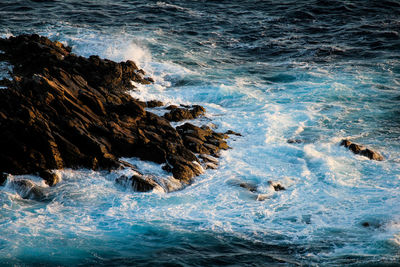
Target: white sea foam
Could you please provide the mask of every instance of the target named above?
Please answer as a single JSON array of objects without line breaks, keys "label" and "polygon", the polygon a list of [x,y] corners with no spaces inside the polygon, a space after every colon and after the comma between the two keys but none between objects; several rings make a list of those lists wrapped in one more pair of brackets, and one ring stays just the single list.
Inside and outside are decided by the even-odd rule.
[{"label": "white sea foam", "polygon": [[[209,170],[195,179],[194,183],[183,190],[166,194],[164,191],[141,193],[117,185],[114,180],[121,175],[133,175],[134,171],[127,169],[110,173],[85,170],[70,170],[56,171],[62,179],[61,183],[51,188],[52,200],[46,203],[23,199],[7,184],[0,192],[0,198],[3,215],[0,220],[3,229],[0,239],[8,248],[6,252],[0,250],[0,256],[15,255],[25,250],[32,252],[38,244],[50,251],[56,242],[55,255],[62,255],[61,249],[66,248],[71,255],[77,257],[91,253],[90,249],[106,240],[122,243],[131,239],[143,246],[142,240],[163,228],[178,234],[202,231],[231,234],[252,241],[268,241],[268,237],[279,236],[277,244],[295,243],[310,246],[317,244],[332,244],[336,248],[323,253],[344,254],[384,240],[399,245],[398,213],[400,165],[396,160],[375,162],[354,154],[339,145],[341,139],[367,140],[377,145],[368,116],[374,110],[366,110],[359,98],[371,93],[371,89],[357,90],[357,79],[370,83],[365,71],[357,76],[312,66],[308,63],[284,62],[297,68],[288,71],[294,77],[309,77],[291,83],[269,84],[242,77],[232,78],[235,73],[226,73],[211,82],[194,68],[190,70],[169,61],[160,62],[152,55],[144,40],[130,35],[100,35],[83,31],[79,34],[60,36],[61,40],[73,45],[76,53],[85,55],[96,54],[116,60],[134,59],[156,82],[152,85],[136,85],[137,89],[131,92],[132,96],[144,101],[157,99],[169,104],[199,104],[207,107],[206,117],[195,121],[198,125],[212,123],[221,132],[231,129],[244,135],[229,137],[228,142],[233,149],[222,152],[218,170]],[[133,159],[125,160],[137,166],[141,173],[174,183],[174,179],[157,164]],[[231,183],[232,179],[256,184],[258,192],[253,193]],[[267,181],[278,181],[287,189],[275,192]],[[201,82],[174,86],[179,81],[194,77]],[[361,226],[362,221],[376,222],[377,228]],[[395,159],[397,154],[388,146],[384,152]],[[37,184],[45,187],[43,181],[34,176],[27,176]],[[301,140],[301,143],[287,144],[289,138]],[[255,201],[261,194],[265,201]],[[151,109],[162,114],[162,109]],[[270,67],[275,63],[267,63],[265,67]]]}]

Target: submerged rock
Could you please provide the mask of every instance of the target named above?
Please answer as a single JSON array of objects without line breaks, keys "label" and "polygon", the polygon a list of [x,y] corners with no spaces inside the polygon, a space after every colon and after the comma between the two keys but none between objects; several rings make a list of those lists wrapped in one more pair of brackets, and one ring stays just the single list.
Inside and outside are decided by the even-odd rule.
[{"label": "submerged rock", "polygon": [[384,157],[380,154],[361,145],[356,144],[346,139],[345,139],[341,141],[340,145],[343,146],[347,148],[355,154],[358,154],[367,157],[372,160],[375,160],[380,161],[384,160]]},{"label": "submerged rock", "polygon": [[[266,193],[262,193],[262,187],[260,191],[258,185],[251,182],[245,182],[237,179],[233,179],[228,181],[228,183],[234,186],[237,186],[245,189],[251,193],[255,200],[259,201],[263,201],[271,197],[272,197],[273,193],[272,192]],[[268,181],[269,186],[275,191],[279,191],[286,190],[286,189],[280,182],[274,181]]]},{"label": "submerged rock", "polygon": [[268,184],[273,187],[275,191],[277,191],[286,190],[286,189],[280,182],[272,181],[268,181]]},{"label": "submerged rock", "polygon": [[[166,165],[175,178],[185,184],[189,184],[193,178],[204,171],[194,153],[200,153],[217,156],[220,149],[228,149],[224,135],[213,131],[209,128],[202,129],[188,123],[176,129],[168,122],[184,119],[191,119],[204,114],[205,110],[202,106],[184,107],[171,107],[165,118],[146,111],[145,107],[153,107],[161,105],[161,101],[150,101],[145,103],[131,97],[126,91],[134,88],[133,83],[149,84],[152,80],[131,61],[117,63],[97,56],[83,57],[71,53],[71,48],[37,35],[23,35],[0,40],[0,48],[3,52],[1,60],[5,60],[14,65],[12,76],[13,80],[7,84],[8,88],[0,91],[0,172],[15,174],[39,173],[49,185],[55,185],[59,179],[48,170],[67,168],[112,169],[118,168],[122,164],[118,159],[122,157],[135,157]],[[138,190],[146,190],[151,187],[136,179]]]},{"label": "submerged rock", "polygon": [[48,197],[45,193],[45,188],[42,187],[37,185],[33,182],[29,180],[23,179],[19,180],[15,180],[11,181],[11,187],[13,187],[20,196],[25,199],[29,199],[39,201],[47,200],[49,198]]},{"label": "submerged rock", "polygon": [[239,184],[239,186],[246,189],[251,192],[257,192],[257,185],[250,183],[247,182],[243,182]]},{"label": "submerged rock", "polygon": [[383,222],[376,219],[370,219],[369,221],[365,221],[361,222],[361,226],[365,227],[366,228],[374,228],[376,229],[381,227],[385,224]]},{"label": "submerged rock", "polygon": [[303,140],[299,139],[289,139],[288,138],[287,143],[292,144],[299,144],[303,143]]}]

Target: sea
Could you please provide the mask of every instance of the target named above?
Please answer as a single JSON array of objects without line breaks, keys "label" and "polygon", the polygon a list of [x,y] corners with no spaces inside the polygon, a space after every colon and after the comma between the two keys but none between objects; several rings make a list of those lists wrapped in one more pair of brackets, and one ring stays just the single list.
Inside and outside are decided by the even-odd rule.
[{"label": "sea", "polygon": [[[62,0],[0,0],[0,36],[4,38],[25,33],[36,33],[70,46],[75,54],[85,56],[96,55],[116,61],[134,60],[155,82],[150,85],[139,85],[129,94],[141,100],[162,100],[166,105],[199,104],[207,109],[206,115],[191,122],[197,125],[207,125],[220,132],[232,130],[241,134],[228,139],[230,149],[221,153],[219,167],[196,177],[192,185],[174,192],[153,191],[146,193],[134,192],[130,187],[116,184],[115,180],[123,171],[107,172],[82,169],[56,170],[63,181],[50,189],[35,175],[23,176],[46,189],[51,199],[44,202],[24,198],[9,183],[0,188],[0,266],[339,266],[400,266],[400,0],[216,0],[212,1]],[[343,138],[366,146],[382,154],[386,160],[376,161],[355,154],[339,144]],[[172,176],[155,163],[128,158],[141,172],[165,179]],[[0,78],[10,78],[11,65],[3,62],[0,66]],[[239,186],[241,182],[257,186],[259,192],[251,192]],[[279,183],[287,189],[275,192],[270,181]],[[161,115],[166,110],[152,107],[149,111]],[[22,176],[9,176],[10,181]]]}]

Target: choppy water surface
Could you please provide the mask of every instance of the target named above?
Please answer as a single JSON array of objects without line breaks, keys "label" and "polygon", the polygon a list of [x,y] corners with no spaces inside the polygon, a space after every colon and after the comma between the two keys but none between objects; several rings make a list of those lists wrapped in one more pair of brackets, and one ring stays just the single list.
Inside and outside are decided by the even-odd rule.
[{"label": "choppy water surface", "polygon": [[[5,36],[36,32],[72,46],[75,53],[86,56],[94,54],[115,60],[133,59],[156,80],[154,85],[141,87],[131,94],[140,99],[157,99],[173,104],[200,104],[207,108],[207,117],[197,120],[198,124],[215,124],[220,132],[230,129],[242,133],[244,137],[232,137],[228,144],[234,149],[223,152],[219,169],[198,177],[193,185],[181,191],[167,194],[158,192],[136,193],[114,183],[117,173],[98,173],[86,170],[59,172],[64,181],[48,191],[49,202],[25,201],[9,184],[0,189],[0,264],[109,265],[150,265],[174,263],[180,265],[243,264],[264,265],[339,265],[398,264],[400,260],[400,116],[400,1],[164,1],[9,1],[1,0],[0,5],[0,35]],[[378,162],[354,155],[339,145],[341,138],[348,138],[381,151],[387,160]],[[255,201],[257,196],[235,185],[239,180],[258,184],[261,193],[268,197],[265,201]],[[145,172],[162,176],[169,176],[155,164],[129,159]],[[288,190],[276,192],[267,183],[271,180],[281,182]],[[6,76],[10,66],[0,65],[1,76]],[[288,144],[287,139],[300,139],[302,143]],[[33,176],[32,180],[39,184],[41,180]]]}]

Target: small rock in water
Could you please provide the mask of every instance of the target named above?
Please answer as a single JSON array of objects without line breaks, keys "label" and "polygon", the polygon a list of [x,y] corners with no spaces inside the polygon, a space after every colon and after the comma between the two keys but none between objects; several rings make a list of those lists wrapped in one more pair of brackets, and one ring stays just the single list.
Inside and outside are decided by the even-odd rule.
[{"label": "small rock in water", "polygon": [[367,157],[372,160],[375,160],[380,161],[384,160],[383,156],[378,153],[367,148],[367,149],[360,151],[360,155]]},{"label": "small rock in water", "polygon": [[37,185],[31,181],[29,180],[21,179],[23,180],[15,180],[11,182],[11,185],[18,193],[23,199],[30,199],[40,201],[46,200],[47,198],[46,194],[44,193],[45,189],[42,187]]},{"label": "small rock in water", "polygon": [[249,182],[245,182],[239,179],[232,179],[227,181],[227,183],[230,185],[240,187],[246,189],[251,192],[256,192],[257,190],[257,185],[253,183]]},{"label": "small rock in water", "polygon": [[372,219],[371,221],[365,221],[361,223],[361,227],[362,226],[366,228],[375,228],[375,229],[379,228],[384,224],[380,221]]},{"label": "small rock in water", "polygon": [[243,135],[239,133],[231,130],[229,130],[225,132],[225,134],[230,135],[242,136]]},{"label": "small rock in water", "polygon": [[246,189],[251,192],[257,192],[257,185],[250,183],[247,182],[243,182],[239,184],[239,186]]},{"label": "small rock in water", "polygon": [[371,225],[367,222],[363,222],[362,225],[364,227],[368,227]]},{"label": "small rock in water", "polygon": [[375,160],[380,161],[384,160],[384,157],[380,154],[361,145],[356,144],[346,139],[345,139],[341,141],[340,145],[343,146],[347,148],[355,154],[358,154],[366,157],[372,160]]},{"label": "small rock in water", "polygon": [[287,143],[292,144],[298,144],[303,143],[303,140],[299,139],[289,139],[288,138]]},{"label": "small rock in water", "polygon": [[287,189],[278,182],[272,181],[268,181],[268,184],[272,186],[276,192],[277,191],[285,190]]}]

